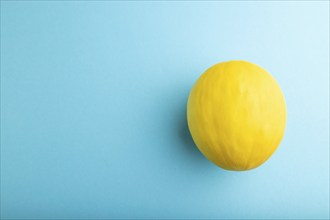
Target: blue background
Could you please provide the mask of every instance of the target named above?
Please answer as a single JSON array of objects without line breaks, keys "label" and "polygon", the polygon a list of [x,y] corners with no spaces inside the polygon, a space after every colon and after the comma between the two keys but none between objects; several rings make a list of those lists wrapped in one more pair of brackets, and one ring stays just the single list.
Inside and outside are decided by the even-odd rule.
[{"label": "blue background", "polygon": [[[41,2],[1,2],[1,218],[314,218],[329,218],[329,2]],[[278,81],[286,97],[288,114],[287,129],[282,143],[272,158],[259,168],[246,172],[231,172],[220,169],[204,158],[193,143],[188,131],[185,117],[186,103],[190,88],[203,71],[215,63],[233,59],[243,59],[259,64],[273,74]]]}]

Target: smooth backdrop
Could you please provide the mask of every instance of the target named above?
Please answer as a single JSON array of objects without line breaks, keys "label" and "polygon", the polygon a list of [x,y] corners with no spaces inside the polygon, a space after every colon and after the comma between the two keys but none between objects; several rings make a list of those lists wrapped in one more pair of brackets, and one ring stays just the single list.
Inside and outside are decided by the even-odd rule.
[{"label": "smooth backdrop", "polygon": [[[1,1],[1,218],[8,218],[178,218],[263,218],[329,218],[329,1],[282,2],[278,1],[264,2],[189,2],[177,1],[171,2],[55,1]],[[276,78],[284,93],[287,104],[288,118],[285,136],[278,150],[263,166],[249,172],[231,172],[222,170],[205,159],[195,146],[187,130],[186,115],[186,103],[190,88],[204,70],[215,63],[235,59],[248,60],[264,67]]]}]

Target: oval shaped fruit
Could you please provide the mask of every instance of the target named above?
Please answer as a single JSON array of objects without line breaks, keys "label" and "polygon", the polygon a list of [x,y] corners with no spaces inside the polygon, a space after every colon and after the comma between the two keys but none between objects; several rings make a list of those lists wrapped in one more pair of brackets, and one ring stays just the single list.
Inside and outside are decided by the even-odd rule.
[{"label": "oval shaped fruit", "polygon": [[197,81],[191,90],[188,100],[187,109],[187,117],[189,129],[195,143],[201,152],[211,161],[215,164],[225,169],[230,170],[240,171],[252,169],[257,167],[263,163],[272,155],[279,145],[284,134],[286,123],[286,108],[284,96],[279,86],[276,81],[267,71],[256,65],[245,61],[230,61],[217,64],[209,68]]}]

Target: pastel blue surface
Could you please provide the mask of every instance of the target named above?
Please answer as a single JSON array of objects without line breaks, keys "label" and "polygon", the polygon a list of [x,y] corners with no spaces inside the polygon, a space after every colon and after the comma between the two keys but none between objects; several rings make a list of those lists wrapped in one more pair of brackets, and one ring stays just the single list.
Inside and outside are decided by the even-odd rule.
[{"label": "pastel blue surface", "polygon": [[[329,218],[329,2],[120,2],[18,2],[1,1],[1,218],[267,218]],[[263,66],[277,79],[286,97],[288,114],[287,128],[284,139],[275,154],[262,166],[249,172],[231,172],[220,169],[204,158],[193,143],[188,131],[185,117],[186,103],[190,88],[203,71],[215,63],[235,59],[247,60]]]}]

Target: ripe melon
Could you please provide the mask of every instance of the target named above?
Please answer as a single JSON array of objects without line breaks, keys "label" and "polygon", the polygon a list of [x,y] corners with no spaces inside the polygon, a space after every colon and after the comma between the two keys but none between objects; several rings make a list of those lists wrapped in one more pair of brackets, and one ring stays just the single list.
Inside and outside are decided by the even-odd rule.
[{"label": "ripe melon", "polygon": [[187,110],[187,117],[189,129],[195,143],[201,152],[211,161],[218,166],[228,170],[242,171],[255,168],[262,164],[272,155],[279,145],[284,134],[286,123],[286,106],[284,96],[276,80],[264,69],[254,64],[244,61],[230,61],[217,64],[211,67],[203,73],[192,88],[188,99]]}]

